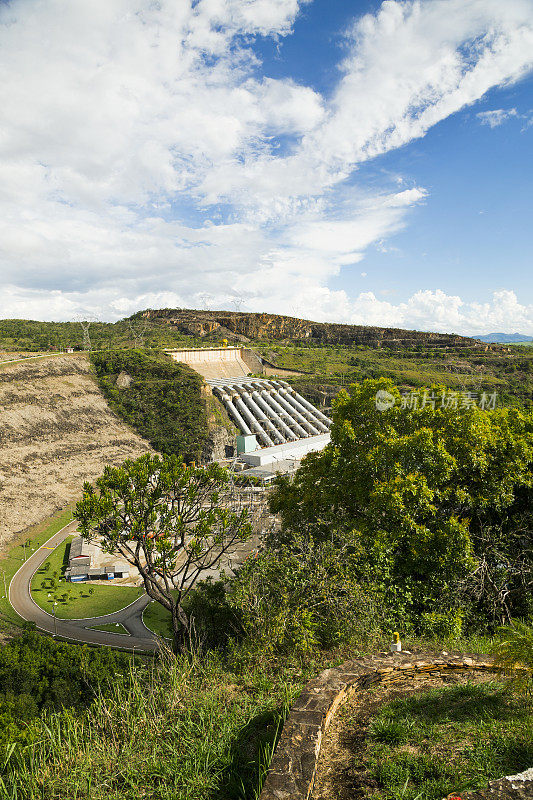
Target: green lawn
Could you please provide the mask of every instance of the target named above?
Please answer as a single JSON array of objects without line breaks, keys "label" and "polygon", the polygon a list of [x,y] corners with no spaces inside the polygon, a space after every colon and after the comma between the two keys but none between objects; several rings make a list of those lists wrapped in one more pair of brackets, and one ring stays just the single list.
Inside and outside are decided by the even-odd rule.
[{"label": "green lawn", "polygon": [[533,764],[533,717],[530,706],[508,694],[500,683],[468,684],[433,689],[428,692],[389,702],[382,707],[369,726],[363,753],[358,749],[354,756],[363,789],[372,786],[372,797],[378,800],[401,797],[405,800],[438,800],[452,792],[456,793],[483,788],[492,779],[522,771]]},{"label": "green lawn", "polygon": [[[73,503],[41,523],[31,528],[12,543],[5,555],[0,558],[0,615],[9,622],[18,623],[22,622],[21,618],[15,613],[9,602],[5,592],[3,575],[5,575],[5,583],[7,590],[12,577],[25,561],[25,553],[28,558],[36,548],[40,546],[72,520]],[[26,547],[23,546],[23,542],[27,542]]]},{"label": "green lawn", "polygon": [[[99,616],[117,611],[128,605],[143,594],[143,590],[139,588],[114,585],[112,580],[108,585],[96,585],[92,583],[71,583],[61,579],[68,561],[68,553],[72,536],[51,552],[47,560],[50,564],[49,570],[45,570],[44,565],[38,570],[32,581],[31,589],[33,599],[44,610],[52,613],[54,596],[59,600],[56,609],[56,617],[64,619],[72,619]],[[53,591],[50,586],[50,581],[55,576],[58,581],[58,587]],[[45,587],[40,586],[44,581]]]},{"label": "green lawn", "polygon": [[90,630],[98,630],[112,633],[123,634],[129,635],[124,627],[119,623],[109,623],[106,624],[91,626]]},{"label": "green lawn", "polygon": [[170,612],[165,609],[160,603],[153,601],[146,608],[143,614],[143,620],[145,625],[151,630],[159,636],[168,638],[172,637],[171,620]]}]

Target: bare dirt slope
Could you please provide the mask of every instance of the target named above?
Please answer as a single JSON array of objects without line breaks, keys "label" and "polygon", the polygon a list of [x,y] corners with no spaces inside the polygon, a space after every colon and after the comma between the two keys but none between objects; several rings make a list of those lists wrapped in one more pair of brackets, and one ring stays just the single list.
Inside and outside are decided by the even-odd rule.
[{"label": "bare dirt slope", "polygon": [[134,433],[111,412],[90,373],[88,359],[82,355],[49,358],[4,366],[0,368],[0,547],[17,533],[46,518],[63,505],[78,498],[84,481],[98,478],[106,464],[117,464],[129,457],[136,457],[150,450],[148,444]]}]

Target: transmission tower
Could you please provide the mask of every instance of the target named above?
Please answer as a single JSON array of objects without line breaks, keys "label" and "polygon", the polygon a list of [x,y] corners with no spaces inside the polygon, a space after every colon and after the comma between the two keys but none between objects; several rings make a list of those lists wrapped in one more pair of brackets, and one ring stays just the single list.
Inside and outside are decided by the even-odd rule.
[{"label": "transmission tower", "polygon": [[146,320],[138,319],[136,320],[127,320],[131,335],[134,341],[135,347],[140,348],[144,348],[146,334],[148,327],[148,323]]},{"label": "transmission tower", "polygon": [[81,326],[83,334],[83,351],[91,351],[91,343],[89,331],[91,324],[92,324],[98,321],[97,318],[92,315],[88,314],[80,314],[75,317],[73,321],[77,323]]},{"label": "transmission tower", "polygon": [[213,300],[212,296],[207,293],[202,293],[197,296],[202,304],[202,309],[205,311],[210,311]]},{"label": "transmission tower", "polygon": [[240,313],[244,304],[244,297],[240,293],[236,293],[232,298],[231,302],[234,308],[235,312]]}]

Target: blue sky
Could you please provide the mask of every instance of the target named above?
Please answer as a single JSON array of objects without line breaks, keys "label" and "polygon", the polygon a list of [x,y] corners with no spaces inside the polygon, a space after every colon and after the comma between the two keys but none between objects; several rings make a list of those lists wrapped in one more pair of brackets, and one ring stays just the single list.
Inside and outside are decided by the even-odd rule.
[{"label": "blue sky", "polygon": [[278,312],[315,319],[477,334],[496,331],[533,333],[532,231],[533,125],[533,0],[389,0],[385,2],[270,0],[160,0],[80,0],[72,5],[60,0],[0,0],[0,59],[3,120],[0,135],[0,316],[67,320],[83,312],[109,321],[146,307],[180,306]]}]

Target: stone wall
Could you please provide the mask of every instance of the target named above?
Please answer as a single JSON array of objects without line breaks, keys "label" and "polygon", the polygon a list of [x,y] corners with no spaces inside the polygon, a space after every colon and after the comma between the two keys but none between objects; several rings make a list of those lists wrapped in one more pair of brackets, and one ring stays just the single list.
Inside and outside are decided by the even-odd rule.
[{"label": "stone wall", "polygon": [[364,690],[375,684],[403,679],[410,674],[473,670],[495,670],[492,661],[485,656],[469,655],[419,658],[409,654],[403,653],[371,657],[346,662],[336,669],[326,670],[314,680],[307,684],[293,706],[284,726],[259,800],[309,800],[312,793],[317,765],[323,737],[338,707],[356,692]]}]

